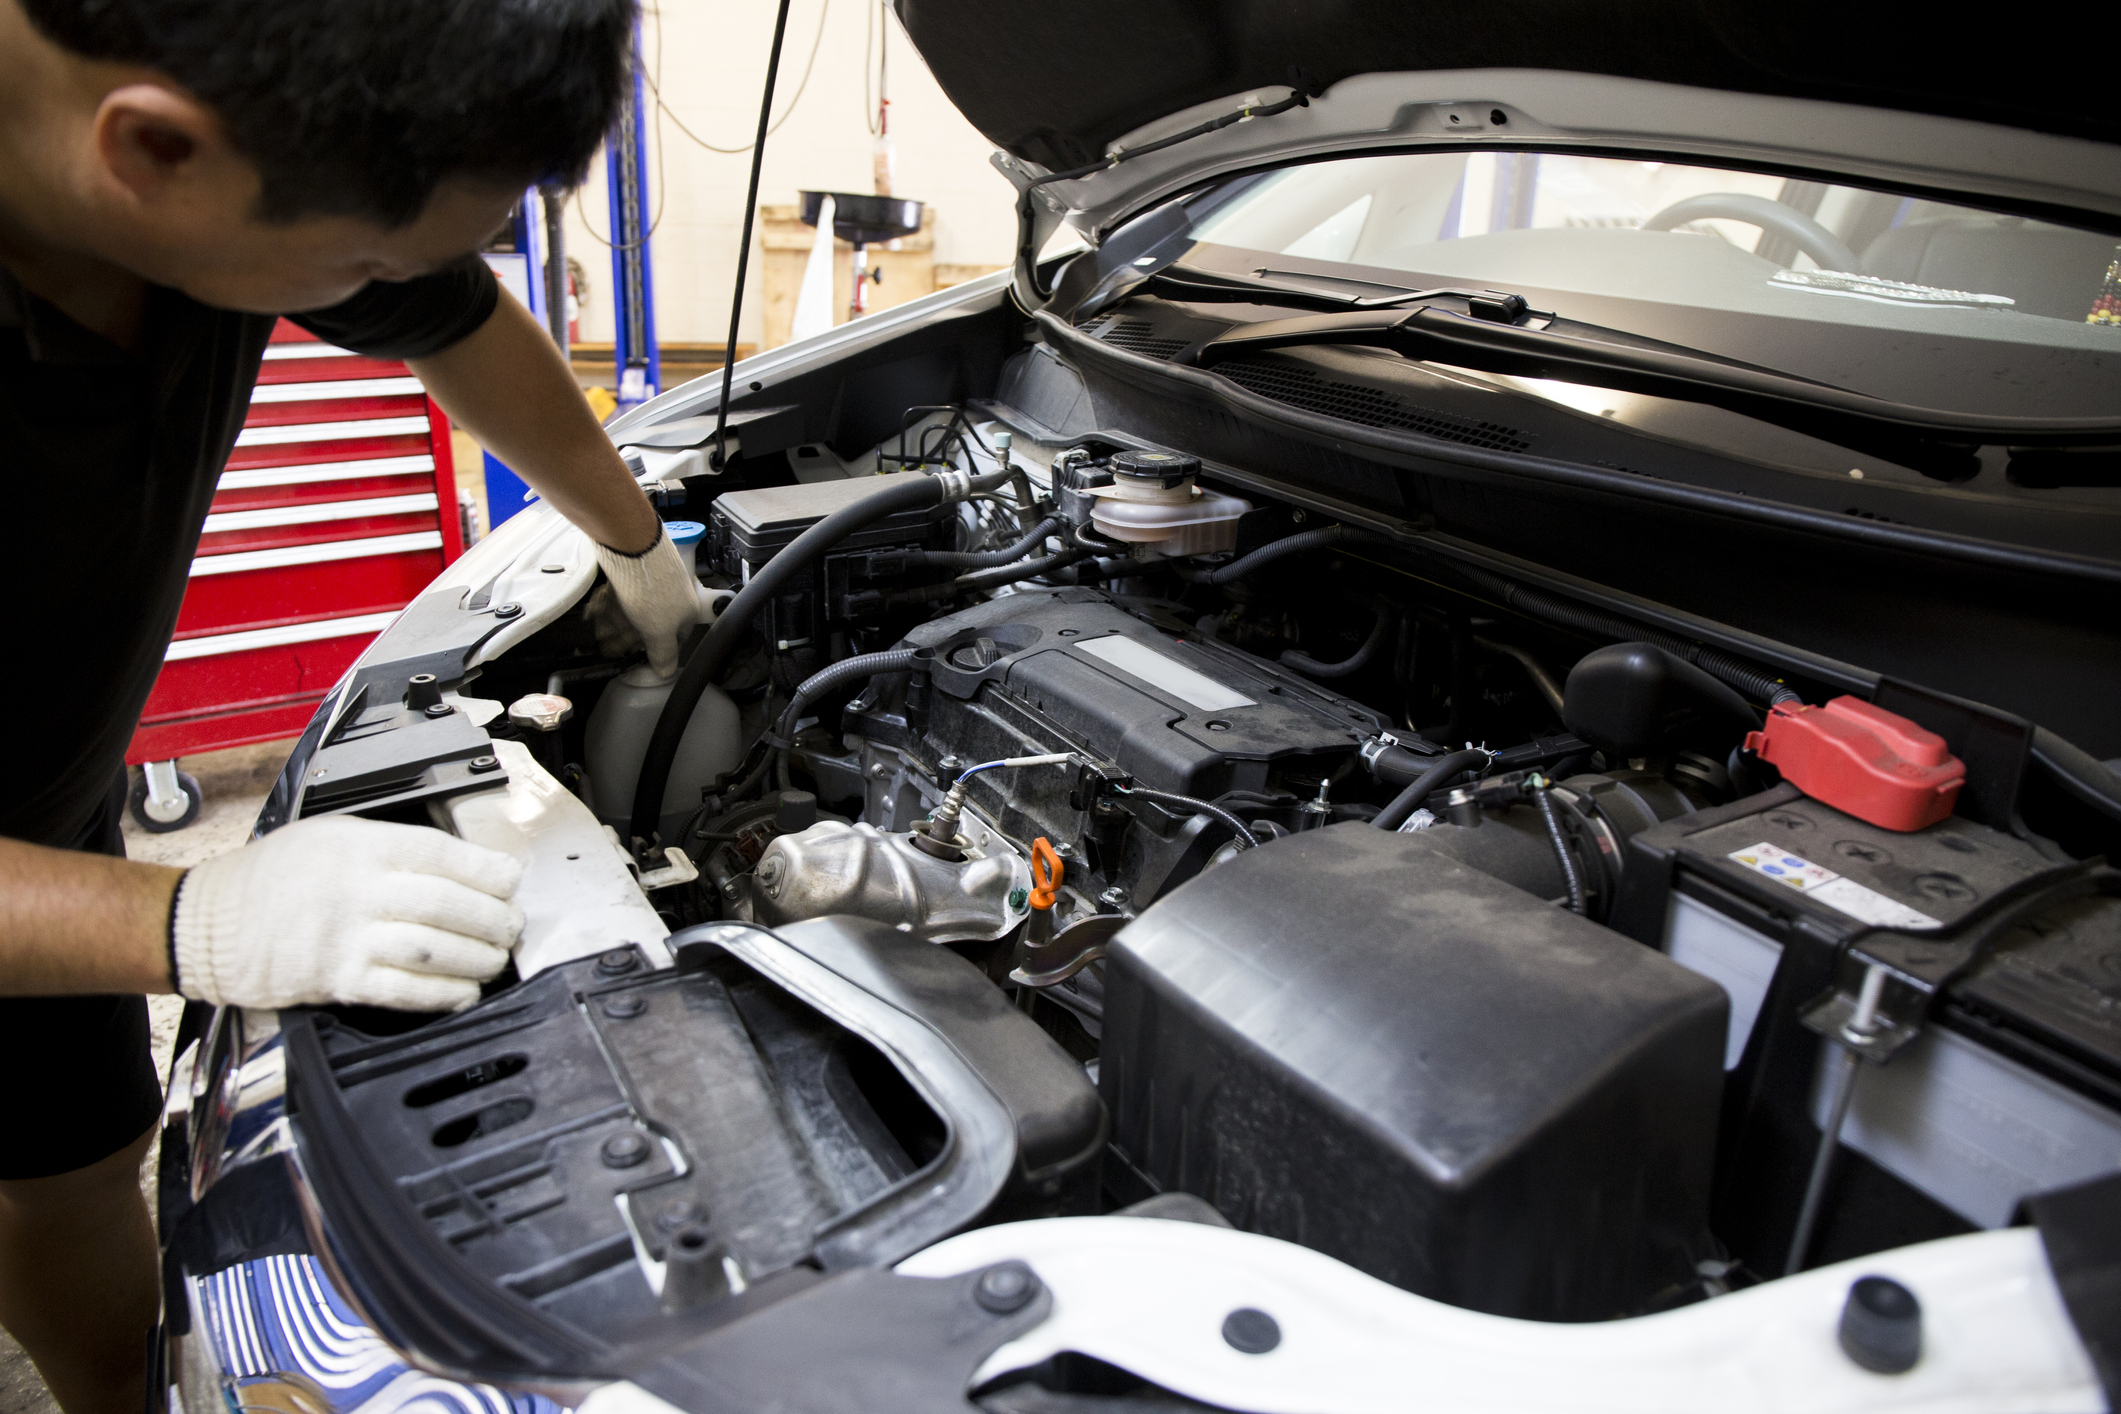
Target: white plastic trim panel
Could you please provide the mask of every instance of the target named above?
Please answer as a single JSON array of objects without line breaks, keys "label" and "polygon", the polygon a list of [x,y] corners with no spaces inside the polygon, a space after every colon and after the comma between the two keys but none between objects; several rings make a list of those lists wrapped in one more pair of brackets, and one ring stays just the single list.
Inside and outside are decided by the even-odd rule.
[{"label": "white plastic trim panel", "polygon": [[404,435],[427,432],[431,426],[428,417],[423,414],[414,416],[271,426],[247,427],[239,432],[235,445],[239,447],[290,444]]},{"label": "white plastic trim panel", "polygon": [[199,556],[192,563],[190,577],[196,577],[441,548],[440,531],[431,530],[404,534],[272,549]]},{"label": "white plastic trim panel", "polygon": [[506,603],[519,604],[523,612],[508,621],[479,647],[467,663],[468,667],[492,661],[566,613],[587,593],[599,572],[590,539],[545,504],[530,505],[507,520],[450,564],[423,594],[454,590],[464,594],[490,584],[489,608]]},{"label": "white plastic trim panel", "polygon": [[[2035,1229],[2010,1229],[1917,1245],[1814,1271],[1658,1315],[1604,1323],[1548,1324],[1483,1315],[1413,1296],[1317,1253],[1278,1240],[1204,1225],[1136,1218],[1101,1217],[1035,1221],[970,1231],[909,1258],[896,1269],[911,1276],[947,1277],[1011,1258],[1027,1261],[1053,1292],[1053,1312],[1040,1326],[995,1352],[976,1377],[981,1383],[1068,1350],[1089,1355],[1198,1400],[1255,1414],[1602,1414],[1898,1411],[1905,1414],[2092,1414],[2106,1408],[2089,1360],[2064,1310]],[[1908,1285],[1923,1307],[1924,1355],[1912,1372],[1885,1377],[1861,1370],[1839,1349],[1835,1329],[1851,1282],[1876,1273]],[[1281,1327],[1281,1344],[1264,1355],[1244,1355],[1223,1342],[1220,1325],[1232,1310],[1249,1307],[1268,1312]],[[617,1392],[583,1414],[649,1413]]]},{"label": "white plastic trim panel", "polygon": [[166,649],[165,662],[171,662],[291,644],[380,632],[394,622],[400,611],[394,610],[370,614],[292,624],[175,641]]},{"label": "white plastic trim panel", "polygon": [[434,492],[306,505],[274,507],[210,514],[203,523],[202,534],[428,511],[436,510],[439,502]]},{"label": "white plastic trim panel", "polygon": [[254,388],[250,401],[252,405],[350,398],[416,394],[424,392],[424,386],[415,376],[392,377],[259,385]]},{"label": "white plastic trim panel", "polygon": [[428,454],[330,463],[319,463],[223,472],[217,482],[217,491],[228,491],[431,472],[435,469],[433,457]]},{"label": "white plastic trim panel", "polygon": [[445,807],[453,831],[465,840],[511,854],[525,866],[515,899],[527,919],[515,955],[518,972],[526,980],[551,967],[630,944],[638,945],[653,968],[670,967],[669,930],[639,888],[614,838],[579,799],[546,772],[519,741],[497,740],[493,749],[508,777],[505,787],[451,797]]},{"label": "white plastic trim panel", "polygon": [[352,357],[357,356],[353,350],[326,344],[305,342],[269,345],[262,356],[266,361],[289,360],[334,357]]}]

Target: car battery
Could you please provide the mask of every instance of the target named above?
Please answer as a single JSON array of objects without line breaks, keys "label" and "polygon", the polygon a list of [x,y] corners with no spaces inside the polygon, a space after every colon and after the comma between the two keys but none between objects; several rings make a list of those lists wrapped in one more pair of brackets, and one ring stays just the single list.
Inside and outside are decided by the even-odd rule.
[{"label": "car battery", "polygon": [[[1941,1230],[2007,1226],[2025,1196],[2121,1169],[2121,913],[2121,899],[2098,895],[2087,866],[2053,859],[2031,842],[1953,814],[1910,833],[1872,825],[1783,784],[1763,794],[1656,826],[1631,839],[1613,925],[1722,986],[1731,1000],[1716,1214],[1717,1232],[1755,1264],[1778,1270],[1829,1106],[1825,1081],[1834,1044],[1802,1021],[1805,1012],[1861,974],[1866,962],[1886,958],[1918,1032],[1883,1064],[1862,1064],[1840,1142],[1936,1205]],[[1896,1234],[1880,1229],[1868,1245],[1851,1231],[1861,1220],[1843,1213],[1841,1238],[1827,1231],[1826,1253],[1891,1246]]]},{"label": "car battery", "polygon": [[[781,654],[820,643],[833,623],[881,618],[881,591],[907,583],[909,567],[900,551],[952,548],[957,507],[937,505],[904,511],[864,527],[837,543],[806,578],[798,579],[771,607],[763,623],[770,649]],[[734,491],[718,496],[711,509],[702,561],[740,585],[815,523],[890,486],[923,473],[909,472]]]}]

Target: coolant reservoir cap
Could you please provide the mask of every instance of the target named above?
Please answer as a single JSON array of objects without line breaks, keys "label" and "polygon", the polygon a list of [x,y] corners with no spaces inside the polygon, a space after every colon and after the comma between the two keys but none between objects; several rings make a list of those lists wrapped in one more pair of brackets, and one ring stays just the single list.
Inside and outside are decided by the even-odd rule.
[{"label": "coolant reservoir cap", "polygon": [[1149,485],[1164,489],[1172,489],[1187,483],[1197,476],[1200,464],[1198,458],[1182,453],[1130,450],[1114,454],[1106,463],[1114,475],[1140,485]]}]

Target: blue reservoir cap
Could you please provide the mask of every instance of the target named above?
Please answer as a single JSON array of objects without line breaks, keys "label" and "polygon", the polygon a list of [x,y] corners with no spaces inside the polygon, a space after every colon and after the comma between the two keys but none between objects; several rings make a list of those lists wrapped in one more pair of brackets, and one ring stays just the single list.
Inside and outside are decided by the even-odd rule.
[{"label": "blue reservoir cap", "polygon": [[665,525],[665,530],[674,544],[683,545],[694,543],[703,538],[706,528],[704,523],[689,521],[667,521]]}]

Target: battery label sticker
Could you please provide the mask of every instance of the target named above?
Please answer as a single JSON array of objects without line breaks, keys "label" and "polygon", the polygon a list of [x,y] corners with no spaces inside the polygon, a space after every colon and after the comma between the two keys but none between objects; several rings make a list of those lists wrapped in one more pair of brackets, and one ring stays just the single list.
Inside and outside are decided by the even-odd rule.
[{"label": "battery label sticker", "polygon": [[1727,858],[1869,925],[1901,929],[1933,929],[1943,926],[1936,919],[1810,861],[1766,842],[1730,853]]}]

